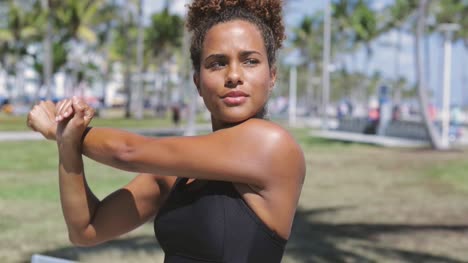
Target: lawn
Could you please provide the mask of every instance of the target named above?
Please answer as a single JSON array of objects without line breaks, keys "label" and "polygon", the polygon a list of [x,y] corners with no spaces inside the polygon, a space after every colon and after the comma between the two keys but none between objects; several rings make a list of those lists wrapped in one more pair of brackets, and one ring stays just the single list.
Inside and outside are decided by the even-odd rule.
[{"label": "lawn", "polygon": [[[364,145],[333,142],[309,137],[307,130],[293,130],[294,134],[303,148],[307,163],[307,175],[292,232],[283,262],[289,263],[304,262],[465,262],[468,258],[468,176],[468,151],[441,152],[407,149],[388,149]],[[56,145],[52,142],[35,141],[31,142],[0,142],[0,165],[0,262],[28,262],[33,252],[87,262],[162,262],[162,253],[154,237],[150,223],[114,241],[92,248],[75,248],[69,243],[61,212],[58,193]],[[99,197],[103,197],[132,179],[132,174],[105,167],[86,159],[86,172],[91,187]]]}]

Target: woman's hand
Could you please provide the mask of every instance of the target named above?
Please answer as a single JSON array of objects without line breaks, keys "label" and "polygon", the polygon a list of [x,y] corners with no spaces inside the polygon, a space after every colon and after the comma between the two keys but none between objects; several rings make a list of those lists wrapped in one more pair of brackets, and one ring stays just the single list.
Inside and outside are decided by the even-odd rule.
[{"label": "woman's hand", "polygon": [[27,126],[34,131],[39,132],[47,139],[52,140],[56,140],[57,122],[55,121],[56,115],[56,107],[54,103],[50,101],[42,101],[35,105],[28,115],[27,122]]},{"label": "woman's hand", "polygon": [[56,114],[56,118],[55,118],[58,123],[57,132],[57,142],[62,143],[69,143],[77,145],[81,143],[81,139],[83,134],[85,130],[88,126],[94,116],[94,109],[84,102],[84,100],[76,97],[71,98],[73,99],[67,99],[62,101],[57,104]]}]

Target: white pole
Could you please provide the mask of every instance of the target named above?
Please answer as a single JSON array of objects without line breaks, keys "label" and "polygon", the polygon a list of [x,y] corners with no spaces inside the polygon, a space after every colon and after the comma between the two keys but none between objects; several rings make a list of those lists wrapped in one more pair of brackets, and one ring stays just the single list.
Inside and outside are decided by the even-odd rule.
[{"label": "white pole", "polygon": [[52,49],[51,32],[52,28],[51,26],[50,11],[49,2],[46,0],[42,0],[41,3],[42,7],[45,12],[47,16],[46,27],[46,34],[43,40],[44,51],[43,70],[44,84],[46,88],[46,99],[52,99],[52,70],[53,72],[52,65]]},{"label": "white pole", "polygon": [[290,85],[289,94],[289,125],[291,126],[295,126],[296,124],[296,118],[297,98],[297,67],[296,65],[292,65],[290,71],[290,80],[289,87]]},{"label": "white pole", "polygon": [[444,49],[444,54],[443,87],[443,94],[442,117],[442,138],[441,142],[443,148],[449,148],[449,137],[450,115],[451,79],[451,73],[452,51],[452,45],[451,41],[450,32],[445,32]]},{"label": "white pole", "polygon": [[189,57],[190,57],[189,50],[190,42],[189,33],[184,29],[183,42],[184,57],[182,73],[183,71],[183,78],[185,89],[188,93],[187,125],[184,132],[184,136],[193,136],[197,135],[196,126],[197,97],[198,95],[195,86],[192,84],[190,76],[191,68]]},{"label": "white pole", "polygon": [[330,65],[329,67],[330,61],[330,45],[331,39],[330,41],[331,31],[331,11],[330,0],[326,0],[325,7],[324,32],[324,39],[323,62],[323,77],[322,106],[322,130],[328,130],[328,121],[327,110],[329,102],[330,77],[329,75]]}]

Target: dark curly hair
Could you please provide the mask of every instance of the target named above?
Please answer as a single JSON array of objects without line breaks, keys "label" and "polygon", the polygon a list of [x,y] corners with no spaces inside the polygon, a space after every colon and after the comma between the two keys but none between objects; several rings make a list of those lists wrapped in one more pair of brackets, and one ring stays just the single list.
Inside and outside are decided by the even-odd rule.
[{"label": "dark curly hair", "polygon": [[267,52],[268,60],[270,67],[276,62],[276,52],[282,45],[283,40],[285,39],[284,26],[282,16],[282,0],[194,0],[189,6],[187,22],[186,26],[189,32],[193,33],[190,50],[192,63],[195,71],[199,72],[200,68],[202,48],[206,33],[210,28],[217,24],[234,20],[244,20],[252,23],[257,26],[261,33],[264,41]]}]

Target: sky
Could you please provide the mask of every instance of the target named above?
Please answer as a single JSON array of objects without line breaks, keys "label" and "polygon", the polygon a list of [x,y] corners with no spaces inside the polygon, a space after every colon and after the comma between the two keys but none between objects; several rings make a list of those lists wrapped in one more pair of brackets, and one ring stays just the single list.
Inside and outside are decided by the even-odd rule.
[{"label": "sky", "polygon": [[[369,64],[370,69],[367,72],[380,71],[387,78],[395,78],[396,74],[395,65],[396,49],[391,45],[396,43],[397,37],[396,32],[389,32],[375,41],[373,48],[373,56]],[[462,83],[467,74],[463,74],[468,65],[468,54],[461,44],[453,45],[452,78],[451,104],[459,105],[468,103],[468,87],[462,88]],[[443,40],[440,36],[435,36],[430,38],[429,44],[430,48],[430,65],[431,65],[429,77],[430,88],[434,94],[433,103],[440,107],[442,100],[442,87],[443,79],[442,75],[443,63]],[[285,11],[285,18],[286,26],[291,28],[298,24],[302,17],[306,15],[311,15],[318,11],[324,10],[325,4],[325,0],[296,0]],[[402,49],[399,56],[400,64],[399,73],[413,83],[415,78],[414,61],[414,37],[409,35],[402,35]],[[145,4],[145,13],[147,16],[162,9],[165,0],[144,0]],[[170,11],[181,15],[185,14],[185,5],[189,0],[173,0],[170,7]],[[364,51],[360,50],[353,58],[357,60],[355,64],[358,69],[362,69],[366,65]],[[373,0],[372,3],[375,10],[381,9],[385,6],[393,2],[393,0]]]}]

